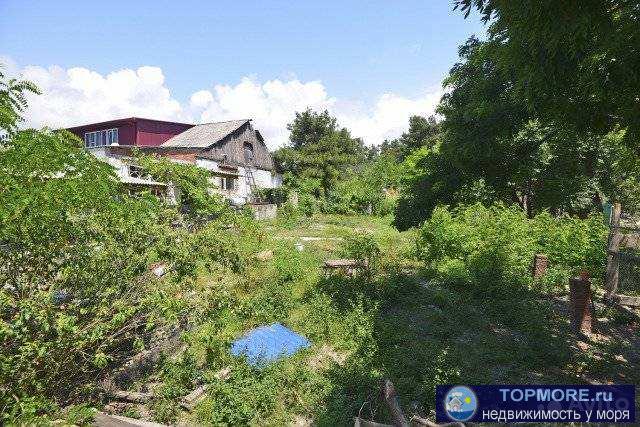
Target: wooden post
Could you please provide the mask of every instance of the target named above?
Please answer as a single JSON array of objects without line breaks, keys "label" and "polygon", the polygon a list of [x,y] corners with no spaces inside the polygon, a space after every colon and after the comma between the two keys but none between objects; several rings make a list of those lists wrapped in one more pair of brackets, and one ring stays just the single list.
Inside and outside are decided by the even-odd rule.
[{"label": "wooden post", "polygon": [[539,279],[545,275],[548,265],[548,259],[546,255],[542,254],[535,254],[534,257],[532,269],[532,275],[534,280]]},{"label": "wooden post", "polygon": [[409,427],[409,423],[402,410],[398,401],[397,394],[394,386],[390,380],[384,378],[382,388],[382,394],[383,398],[389,409],[391,417],[395,426],[402,427]]},{"label": "wooden post", "polygon": [[616,292],[618,284],[619,268],[618,254],[620,243],[623,237],[619,230],[621,211],[621,207],[620,203],[613,204],[610,228],[607,250],[607,266],[605,280],[605,288],[609,297]]},{"label": "wooden post", "polygon": [[584,333],[590,333],[591,331],[591,293],[590,282],[588,278],[580,277],[575,277],[570,279],[570,299],[571,321],[572,326],[577,332]]}]

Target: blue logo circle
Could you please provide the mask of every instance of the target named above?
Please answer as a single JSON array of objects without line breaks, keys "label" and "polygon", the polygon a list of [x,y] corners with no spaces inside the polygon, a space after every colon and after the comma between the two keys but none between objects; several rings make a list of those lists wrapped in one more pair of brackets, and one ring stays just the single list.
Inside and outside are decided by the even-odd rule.
[{"label": "blue logo circle", "polygon": [[445,410],[450,419],[454,421],[466,421],[472,418],[478,407],[478,400],[476,395],[469,387],[463,386],[455,386],[450,389],[445,396],[444,401]]}]

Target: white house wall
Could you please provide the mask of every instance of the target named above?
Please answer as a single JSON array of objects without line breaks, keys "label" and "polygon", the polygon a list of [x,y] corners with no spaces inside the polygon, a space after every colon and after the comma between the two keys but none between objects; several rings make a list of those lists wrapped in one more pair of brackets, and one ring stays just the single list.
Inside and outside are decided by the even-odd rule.
[{"label": "white house wall", "polygon": [[[252,169],[254,179],[255,183],[258,188],[276,188],[282,186],[282,176],[271,171],[260,169]],[[251,193],[250,188],[247,182],[247,178],[246,169],[240,165],[237,169],[238,177],[238,181],[234,190],[230,195],[233,199],[242,199],[246,202]],[[197,158],[196,161],[196,165],[216,173],[228,173],[228,169],[220,169],[218,162],[208,159]]]},{"label": "white house wall", "polygon": [[96,147],[94,148],[86,148],[87,152],[88,151],[100,160],[105,162],[112,166],[115,170],[116,174],[121,180],[125,179],[129,177],[129,168],[127,163],[123,161],[120,157],[114,156],[109,154],[106,147]]}]

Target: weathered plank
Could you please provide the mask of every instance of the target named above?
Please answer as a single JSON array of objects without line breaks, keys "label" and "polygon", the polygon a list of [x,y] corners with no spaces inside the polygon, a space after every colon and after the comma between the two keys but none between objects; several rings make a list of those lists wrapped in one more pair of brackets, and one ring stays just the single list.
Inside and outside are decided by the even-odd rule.
[{"label": "weathered plank", "polygon": [[614,294],[610,296],[611,300],[621,305],[632,307],[640,307],[640,297],[631,296],[618,294]]},{"label": "weathered plank", "polygon": [[326,260],[324,263],[325,268],[333,268],[335,269],[349,267],[365,267],[366,265],[365,263],[357,260],[349,259],[336,259],[332,260]]},{"label": "weathered plank", "polygon": [[614,294],[617,289],[619,276],[619,271],[618,252],[623,235],[618,229],[620,223],[621,209],[620,203],[615,203],[612,210],[611,229],[608,245],[608,253],[607,266],[605,280],[605,288],[608,294]]},{"label": "weathered plank", "polygon": [[165,425],[152,422],[144,421],[122,416],[113,415],[109,415],[102,412],[98,412],[95,417],[93,425],[99,427],[168,427]]},{"label": "weathered plank", "polygon": [[112,392],[113,397],[119,400],[123,400],[128,402],[137,403],[145,403],[149,401],[154,397],[153,393],[147,392],[136,392],[130,391],[116,390]]},{"label": "weathered plank", "polygon": [[184,409],[191,411],[195,406],[204,396],[209,386],[207,383],[198,387],[187,395],[182,398],[180,404]]},{"label": "weathered plank", "polygon": [[325,261],[323,267],[325,272],[325,276],[329,276],[331,273],[331,271],[340,271],[344,272],[348,276],[352,277],[357,270],[364,270],[368,268],[368,262],[350,259],[336,259]]}]

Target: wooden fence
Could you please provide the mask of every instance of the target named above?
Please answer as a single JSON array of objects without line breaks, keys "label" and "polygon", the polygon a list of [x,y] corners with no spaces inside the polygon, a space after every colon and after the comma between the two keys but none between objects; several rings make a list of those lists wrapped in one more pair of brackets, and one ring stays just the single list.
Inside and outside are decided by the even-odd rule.
[{"label": "wooden fence", "polygon": [[605,283],[608,299],[623,305],[640,307],[640,228],[636,225],[621,222],[622,212],[621,205],[617,202],[612,209],[608,247],[608,253]]}]

